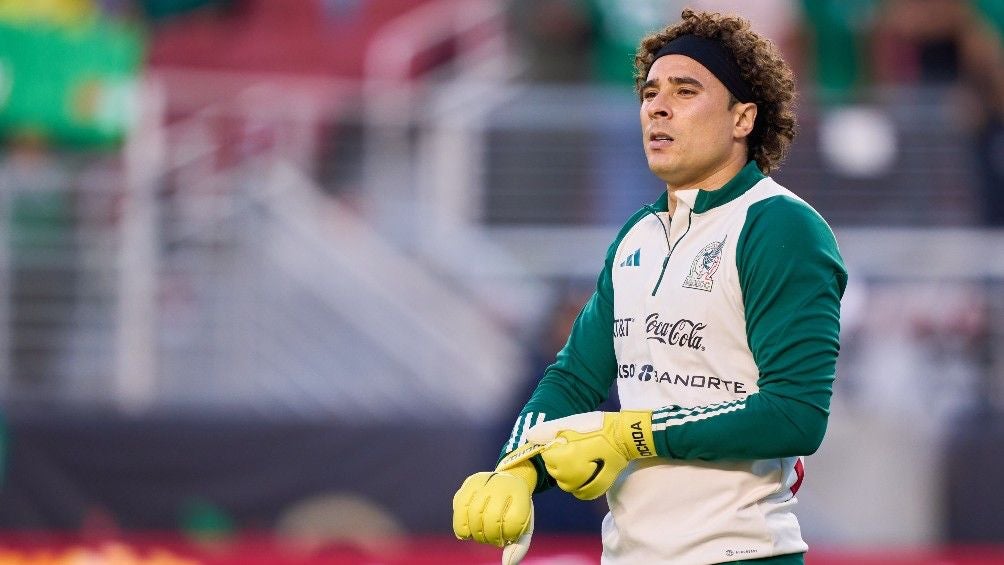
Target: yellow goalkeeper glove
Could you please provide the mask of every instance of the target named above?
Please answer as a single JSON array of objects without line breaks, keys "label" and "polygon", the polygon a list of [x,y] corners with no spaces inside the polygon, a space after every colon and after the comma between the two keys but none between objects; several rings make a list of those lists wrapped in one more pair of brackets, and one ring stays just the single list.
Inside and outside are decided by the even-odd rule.
[{"label": "yellow goalkeeper glove", "polygon": [[595,499],[605,493],[614,483],[629,461],[638,458],[656,456],[650,411],[596,412],[573,415],[539,424],[531,428],[526,435],[527,443],[546,446],[541,454],[548,472],[555,480],[560,488],[583,500]]},{"label": "yellow goalkeeper glove", "polygon": [[502,547],[516,541],[532,528],[532,493],[537,483],[537,471],[527,459],[516,462],[503,460],[495,472],[478,472],[467,478],[453,498],[453,527],[456,537],[462,540],[469,539]]},{"label": "yellow goalkeeper glove", "polygon": [[480,472],[468,477],[455,495],[453,501],[453,528],[458,540],[470,539],[503,547],[502,565],[517,565],[528,552],[533,530],[533,508],[531,496],[537,481],[537,471],[529,460],[553,444],[531,444],[527,443],[505,456],[498,464],[494,473]]}]

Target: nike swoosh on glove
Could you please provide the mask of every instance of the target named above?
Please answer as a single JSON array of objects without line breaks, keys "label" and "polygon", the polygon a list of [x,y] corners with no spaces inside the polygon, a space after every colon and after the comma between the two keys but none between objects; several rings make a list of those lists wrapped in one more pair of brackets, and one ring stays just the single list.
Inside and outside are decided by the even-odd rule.
[{"label": "nike swoosh on glove", "polygon": [[651,411],[601,412],[597,411],[573,415],[539,424],[531,428],[526,435],[527,442],[538,445],[549,444],[541,453],[548,472],[560,488],[583,500],[591,500],[603,495],[612,485],[630,460],[657,456],[652,429]]}]

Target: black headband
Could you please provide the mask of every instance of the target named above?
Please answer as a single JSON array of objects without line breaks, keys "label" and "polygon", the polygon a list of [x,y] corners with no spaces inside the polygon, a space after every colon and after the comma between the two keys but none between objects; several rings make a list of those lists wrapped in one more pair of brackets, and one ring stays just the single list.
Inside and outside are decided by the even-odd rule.
[{"label": "black headband", "polygon": [[742,79],[739,67],[732,54],[720,40],[689,34],[677,37],[664,45],[655,53],[655,59],[672,54],[680,54],[691,58],[705,67],[741,102],[750,102],[755,100],[751,87]]}]

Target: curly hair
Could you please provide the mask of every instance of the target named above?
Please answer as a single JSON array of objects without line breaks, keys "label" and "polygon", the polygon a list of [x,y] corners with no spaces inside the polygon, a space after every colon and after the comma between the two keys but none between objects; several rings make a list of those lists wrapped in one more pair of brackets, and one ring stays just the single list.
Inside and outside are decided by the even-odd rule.
[{"label": "curly hair", "polygon": [[[797,129],[794,107],[795,91],[793,73],[774,44],[751,29],[748,21],[740,17],[711,12],[697,12],[689,8],[682,11],[681,21],[643,38],[635,56],[635,85],[639,96],[657,52],[668,42],[680,36],[690,34],[719,40],[734,54],[742,78],[752,89],[758,113],[754,127],[748,138],[748,157],[755,160],[764,173],[769,173],[778,167],[787,153]],[[730,107],[738,101],[730,94]]]}]

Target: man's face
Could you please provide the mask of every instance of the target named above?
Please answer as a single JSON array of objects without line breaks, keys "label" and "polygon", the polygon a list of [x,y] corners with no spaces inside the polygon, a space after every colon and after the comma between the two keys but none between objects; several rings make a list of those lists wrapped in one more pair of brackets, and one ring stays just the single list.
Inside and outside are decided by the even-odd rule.
[{"label": "man's face", "polygon": [[674,54],[660,57],[652,65],[641,93],[642,99],[640,111],[644,148],[651,171],[672,188],[689,188],[697,185],[725,166],[735,157],[738,113],[742,103],[729,108],[730,95],[724,85],[706,68],[694,60],[683,55]]}]

